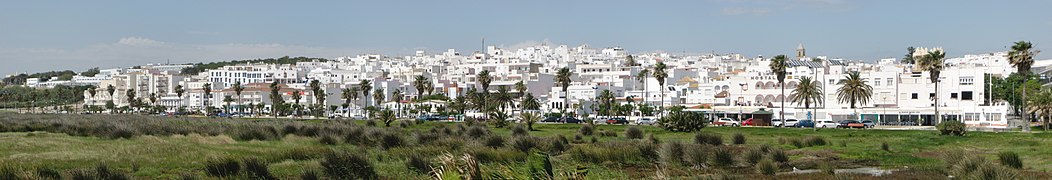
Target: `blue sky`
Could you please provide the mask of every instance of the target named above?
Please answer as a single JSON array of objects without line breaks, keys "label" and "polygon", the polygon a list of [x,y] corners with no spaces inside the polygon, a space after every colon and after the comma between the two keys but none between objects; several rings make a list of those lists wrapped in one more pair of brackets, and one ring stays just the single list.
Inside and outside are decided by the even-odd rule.
[{"label": "blue sky", "polygon": [[[407,54],[419,48],[435,52],[454,47],[462,52],[472,52],[480,47],[480,37],[486,37],[488,44],[513,47],[544,41],[574,46],[586,43],[594,47],[622,46],[632,52],[701,52],[740,53],[751,56],[760,55],[791,54],[798,43],[803,43],[811,54],[851,59],[872,60],[889,57],[902,57],[907,46],[944,47],[949,56],[1002,51],[1013,41],[1025,40],[1033,42],[1039,50],[1052,45],[1052,1],[1035,0],[1001,1],[950,0],[937,1],[763,0],[629,1],[284,1],[8,1],[0,2],[0,61],[18,66],[0,66],[0,75],[27,72],[70,69],[78,71],[92,67],[116,67],[169,61],[176,63],[288,56],[332,57],[364,53]],[[1048,51],[1040,55],[1039,59],[1052,58]]]}]

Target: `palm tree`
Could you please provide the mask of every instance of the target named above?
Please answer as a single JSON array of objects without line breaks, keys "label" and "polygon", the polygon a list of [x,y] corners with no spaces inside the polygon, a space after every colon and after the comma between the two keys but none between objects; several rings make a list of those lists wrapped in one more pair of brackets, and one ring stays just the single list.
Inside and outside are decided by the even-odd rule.
[{"label": "palm tree", "polygon": [[527,125],[527,129],[530,131],[534,131],[534,129],[532,127],[533,124],[541,119],[541,116],[539,115],[540,114],[527,112],[528,113],[521,113],[520,115],[520,119]]},{"label": "palm tree", "polygon": [[[643,104],[647,103],[648,92],[647,89],[647,78],[649,77],[650,73],[649,69],[643,68],[635,75],[635,79],[641,83],[643,84],[642,93],[641,91],[642,97],[641,102],[639,103]],[[640,113],[640,117],[641,119],[644,115],[641,111]]]},{"label": "palm tree", "polygon": [[179,98],[178,104],[177,107],[177,111],[182,108],[183,98],[183,96],[185,92],[186,91],[182,85],[177,85],[175,89],[175,92]]},{"label": "palm tree", "polygon": [[499,86],[494,98],[492,99],[496,102],[495,105],[503,112],[504,112],[508,109],[504,107],[510,107],[512,103],[514,100],[510,93],[510,89],[507,86],[503,85]]},{"label": "palm tree", "polygon": [[206,115],[210,115],[212,113],[208,111],[210,107],[210,102],[209,102],[211,95],[211,91],[212,91],[211,87],[211,83],[206,83],[202,85],[202,89],[204,93],[204,98],[203,96],[204,102],[203,100],[203,105],[205,109],[205,113]]},{"label": "palm tree", "polygon": [[843,103],[850,103],[850,108],[855,109],[857,104],[862,105],[866,104],[871,97],[872,93],[872,86],[868,85],[861,77],[858,71],[847,72],[849,73],[845,76],[846,79],[841,87],[837,91],[838,102]]},{"label": "palm tree", "polygon": [[425,87],[426,89],[426,84],[428,84],[428,78],[427,78],[422,75],[417,75],[412,83],[415,88],[417,91],[418,97],[416,98],[420,99],[424,97]]},{"label": "palm tree", "polygon": [[345,100],[345,103],[343,103],[343,106],[345,110],[345,115],[348,116],[349,116],[349,105],[352,99],[352,96],[356,96],[357,95],[357,91],[350,88],[346,88],[342,89],[341,97]]},{"label": "palm tree", "polygon": [[135,105],[133,102],[133,101],[136,96],[136,92],[132,89],[127,89],[125,94],[130,108],[131,106],[134,111]]},{"label": "palm tree", "polygon": [[[359,82],[359,86],[363,99],[362,97],[363,100],[367,99],[370,91],[372,91],[371,81],[366,79],[364,79]],[[366,103],[361,107],[364,107],[368,106],[368,101],[366,101]]]},{"label": "palm tree", "polygon": [[242,100],[242,93],[244,89],[241,82],[240,81],[236,81],[232,88],[235,92],[235,94],[237,97],[238,113],[243,113],[241,112]]},{"label": "palm tree", "polygon": [[[786,62],[788,58],[784,55],[778,55],[773,58],[770,63],[769,66],[773,74],[775,74],[781,88],[781,96],[784,97],[785,93],[785,84],[784,82],[786,77],[787,71],[787,66]],[[783,99],[779,101],[781,101],[779,117],[780,119],[784,119],[784,114],[785,100]]]},{"label": "palm tree", "polygon": [[[108,100],[107,104],[113,104],[114,94],[116,90],[116,88],[111,84],[107,86],[107,92],[109,96],[109,100]],[[111,115],[113,112],[113,106],[107,106],[107,107],[110,111]]]},{"label": "palm tree", "polygon": [[518,93],[519,97],[524,97],[527,92],[526,92],[528,89],[524,82],[522,81],[518,81],[520,82],[516,82],[514,88]]},{"label": "palm tree", "polygon": [[800,77],[800,83],[792,92],[788,98],[791,101],[795,103],[804,105],[805,109],[809,109],[813,103],[817,105],[822,103],[823,90],[821,86],[818,81],[813,81],[811,77],[805,77]]},{"label": "palm tree", "polygon": [[520,105],[523,110],[539,110],[540,108],[540,104],[536,98],[531,94],[527,93],[524,97]]},{"label": "palm tree", "polygon": [[[230,111],[231,105],[230,107],[230,103],[234,101],[234,100],[231,96],[227,95],[225,96],[224,97],[223,102],[225,103],[225,107],[227,108],[224,108],[226,111]],[[230,112],[226,112],[228,113]]]},{"label": "palm tree", "polygon": [[571,82],[571,78],[572,74],[571,70],[567,67],[562,67],[557,73],[554,81],[557,82],[564,94],[563,98],[564,102],[562,106],[563,108],[563,122],[567,121],[566,120],[567,109],[569,106],[568,98],[569,100],[568,92],[568,88]]},{"label": "palm tree", "polygon": [[1052,89],[1046,89],[1041,90],[1032,96],[1027,102],[1027,112],[1031,113],[1039,117],[1043,117],[1044,120],[1040,120],[1044,126],[1048,126],[1048,119],[1052,117]]},{"label": "palm tree", "polygon": [[[1010,63],[1017,68],[1017,73],[1022,75],[1024,84],[1029,80],[1030,70],[1034,62],[1033,57],[1041,52],[1037,50],[1033,50],[1033,47],[1031,43],[1027,41],[1019,41],[1014,43],[1010,50],[1008,54]],[[1024,114],[1022,115],[1023,121],[1027,123],[1027,128],[1024,128],[1025,131],[1029,130],[1029,123],[1028,116],[1024,110]],[[1023,101],[1026,102],[1026,88],[1022,88],[1022,97]],[[1023,109],[1026,109],[1026,103],[1023,103]]]},{"label": "palm tree", "polygon": [[382,105],[383,101],[385,101],[385,95],[383,89],[375,89],[374,93],[373,94],[373,99],[375,102],[376,106],[381,108],[381,110],[383,106]]},{"label": "palm tree", "polygon": [[312,80],[310,84],[311,89],[315,99],[314,108],[310,108],[312,109],[312,113],[314,113],[313,110],[320,109],[323,111],[322,115],[325,115],[324,111],[326,111],[325,104],[326,94],[323,88],[321,85],[320,81],[316,80]]},{"label": "palm tree", "polygon": [[623,65],[630,66],[637,66],[640,64],[638,63],[637,63],[632,55],[627,55],[626,57],[625,64]]},{"label": "palm tree", "polygon": [[614,96],[613,92],[607,89],[602,91],[597,99],[603,108],[603,113],[600,113],[606,116],[611,116],[614,109],[613,109],[615,94]]},{"label": "palm tree", "polygon": [[658,81],[660,89],[659,88],[661,95],[661,103],[659,107],[659,114],[663,114],[664,112],[664,97],[665,93],[664,92],[665,90],[664,86],[668,75],[666,71],[667,67],[667,65],[662,62],[660,62],[656,64],[654,68],[653,77]]},{"label": "palm tree", "polygon": [[276,116],[280,113],[278,112],[279,108],[278,107],[284,106],[285,103],[283,98],[281,94],[280,93],[280,87],[277,81],[273,81],[269,86],[271,91],[270,96],[272,103],[271,112],[272,116]]},{"label": "palm tree", "polygon": [[96,89],[93,87],[87,89],[88,92],[91,97],[91,106],[94,106],[95,104],[95,96],[97,93]]},{"label": "palm tree", "polygon": [[945,53],[939,50],[935,50],[937,51],[932,51],[918,59],[916,63],[921,69],[925,71],[929,71],[930,77],[931,82],[934,83],[935,97],[933,98],[935,103],[934,106],[935,117],[937,123],[941,123],[941,117],[938,110],[939,104],[938,102],[939,98],[938,91],[939,83],[939,78],[941,71],[943,68],[943,60],[945,57]]},{"label": "palm tree", "polygon": [[488,70],[484,70],[482,71],[476,75],[476,78],[482,89],[484,93],[489,93],[488,89],[493,79]]},{"label": "palm tree", "polygon": [[392,98],[393,100],[396,104],[396,109],[398,110],[398,114],[401,114],[402,108],[402,107],[401,103],[403,99],[403,95],[401,89],[396,89],[396,90],[392,92]]},{"label": "palm tree", "polygon": [[292,97],[294,101],[293,107],[294,109],[294,114],[298,117],[301,110],[299,109],[301,108],[300,101],[302,98],[302,92],[298,90],[297,90],[293,92]]}]

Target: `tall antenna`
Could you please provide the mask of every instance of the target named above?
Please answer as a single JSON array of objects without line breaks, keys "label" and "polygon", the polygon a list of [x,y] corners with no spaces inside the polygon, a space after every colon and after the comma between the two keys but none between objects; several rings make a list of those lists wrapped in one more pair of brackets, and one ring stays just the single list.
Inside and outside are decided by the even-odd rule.
[{"label": "tall antenna", "polygon": [[480,52],[483,56],[483,58],[485,58],[486,52],[485,53],[486,48],[485,41],[485,37],[482,37],[481,40],[482,45],[480,51]]}]

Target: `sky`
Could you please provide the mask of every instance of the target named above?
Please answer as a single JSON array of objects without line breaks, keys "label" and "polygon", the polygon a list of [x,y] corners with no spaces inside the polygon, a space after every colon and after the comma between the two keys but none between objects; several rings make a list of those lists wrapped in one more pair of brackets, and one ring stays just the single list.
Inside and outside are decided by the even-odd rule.
[{"label": "sky", "polygon": [[[625,1],[621,0],[449,1],[299,1],[187,0],[173,1],[57,0],[53,1],[0,1],[0,63],[0,75],[57,70],[82,71],[91,67],[110,68],[156,63],[189,63],[290,56],[301,56],[329,58],[367,53],[381,53],[389,55],[409,55],[417,49],[435,53],[451,48],[467,53],[479,50],[483,36],[487,44],[510,48],[546,42],[575,46],[585,44],[595,47],[620,46],[633,53],[658,52],[683,53],[740,53],[746,56],[792,54],[801,42],[807,49],[808,55],[871,61],[888,57],[902,58],[908,46],[927,47],[943,47],[949,57],[1003,51],[1014,41],[1031,41],[1038,50],[1052,46],[1052,1],[1042,0],[987,1],[971,0],[893,0],[871,1],[834,0],[693,0]],[[1052,59],[1052,52],[1039,54],[1038,59]]]}]

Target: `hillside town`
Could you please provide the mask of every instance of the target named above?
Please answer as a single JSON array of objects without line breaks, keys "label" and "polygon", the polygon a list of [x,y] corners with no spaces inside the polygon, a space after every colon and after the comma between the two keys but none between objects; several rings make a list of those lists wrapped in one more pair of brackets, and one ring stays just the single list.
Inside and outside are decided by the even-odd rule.
[{"label": "hillside town", "polygon": [[[879,59],[875,63],[810,55],[801,43],[793,55],[785,56],[784,88],[770,66],[775,56],[749,56],[735,53],[688,55],[661,53],[632,54],[620,47],[560,46],[540,45],[516,49],[487,46],[484,52],[462,53],[452,49],[442,52],[417,51],[414,55],[400,57],[372,54],[299,62],[291,64],[245,63],[204,70],[195,74],[184,74],[182,70],[195,65],[152,64],[127,68],[102,69],[94,77],[76,76],[67,81],[27,78],[25,86],[43,88],[59,85],[91,85],[97,89],[84,91],[84,105],[90,107],[126,107],[137,101],[164,107],[163,111],[170,113],[205,113],[209,106],[220,112],[270,115],[275,102],[284,102],[307,108],[301,111],[324,111],[313,114],[332,117],[364,117],[370,107],[399,110],[398,115],[404,117],[441,113],[480,118],[487,116],[476,108],[460,108],[460,112],[447,110],[467,94],[484,91],[511,93],[516,97],[508,106],[517,107],[522,103],[521,97],[528,94],[539,103],[539,111],[547,113],[566,113],[584,118],[597,117],[604,108],[596,106],[607,100],[599,97],[609,95],[619,112],[604,114],[626,116],[631,121],[654,116],[656,111],[680,105],[687,110],[713,114],[712,118],[724,117],[741,120],[756,113],[775,114],[775,118],[831,120],[868,120],[883,125],[934,125],[937,108],[944,120],[962,120],[967,126],[990,128],[1009,128],[1010,105],[1003,101],[993,100],[987,91],[989,77],[1006,77],[1017,70],[1009,63],[1006,51],[946,58],[939,76],[940,84],[937,92],[927,72],[915,65],[896,58]],[[837,91],[851,72],[857,72],[872,89],[869,100],[855,103],[838,100]],[[804,78],[814,82],[823,90],[820,97],[807,104],[790,101],[790,96]],[[564,88],[557,77],[561,68],[569,69],[569,84]],[[917,57],[942,48],[916,48],[912,54]],[[1042,60],[1034,67],[1044,67]],[[658,77],[656,71],[665,72]]]}]

